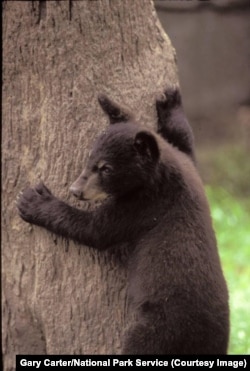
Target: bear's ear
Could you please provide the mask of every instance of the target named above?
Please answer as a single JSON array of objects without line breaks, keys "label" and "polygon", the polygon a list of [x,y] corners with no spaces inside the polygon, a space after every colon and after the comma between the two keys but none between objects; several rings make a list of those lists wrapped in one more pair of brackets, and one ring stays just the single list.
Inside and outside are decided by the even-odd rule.
[{"label": "bear's ear", "polygon": [[107,96],[103,94],[98,94],[98,99],[99,103],[103,110],[108,116],[110,120],[110,124],[120,123],[122,122],[126,122],[134,120],[134,118],[132,114],[126,109],[120,106],[116,103],[110,100]]},{"label": "bear's ear", "polygon": [[158,161],[160,154],[158,144],[156,139],[150,132],[146,131],[142,131],[137,133],[134,141],[134,145],[136,149],[140,154],[151,158],[154,162]]}]

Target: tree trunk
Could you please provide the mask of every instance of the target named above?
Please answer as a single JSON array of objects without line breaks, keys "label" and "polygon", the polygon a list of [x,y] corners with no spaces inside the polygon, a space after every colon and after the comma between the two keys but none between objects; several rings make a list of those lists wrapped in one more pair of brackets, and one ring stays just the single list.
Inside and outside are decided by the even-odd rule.
[{"label": "tree trunk", "polygon": [[155,125],[156,117],[154,103],[156,95],[161,93],[166,86],[176,84],[177,78],[174,51],[168,38],[164,33],[156,16],[152,2],[147,0],[134,1],[124,0],[72,1],[5,1],[3,7],[3,98],[3,211],[2,216],[3,238],[3,275],[2,279],[3,295],[3,351],[6,371],[14,368],[15,354],[63,354],[100,354],[120,352],[122,334],[126,325],[125,301],[126,289],[126,268],[117,264],[107,253],[98,253],[87,247],[76,245],[51,235],[45,230],[24,223],[18,216],[15,205],[16,196],[29,182],[33,184],[42,179],[55,195],[74,205],[80,206],[68,194],[69,185],[74,181],[81,171],[94,138],[107,124],[107,120],[97,102],[97,94],[103,92],[117,101],[131,107],[146,124]]}]

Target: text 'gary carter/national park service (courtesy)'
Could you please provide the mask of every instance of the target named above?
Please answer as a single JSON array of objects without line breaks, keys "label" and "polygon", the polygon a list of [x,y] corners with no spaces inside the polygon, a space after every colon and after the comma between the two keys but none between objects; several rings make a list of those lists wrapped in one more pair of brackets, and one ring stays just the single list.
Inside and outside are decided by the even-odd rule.
[{"label": "text 'gary carter/national park service (courtesy)'", "polygon": [[172,356],[121,356],[89,356],[49,355],[16,355],[16,370],[32,370],[37,369],[42,370],[51,367],[54,369],[58,369],[67,367],[71,369],[77,368],[110,367],[136,368],[143,367],[143,368],[150,367],[160,367],[171,368],[196,367],[210,369],[219,368],[224,369],[229,368],[233,369],[240,368],[247,368],[247,364],[249,363],[249,356],[241,355],[243,356]]}]

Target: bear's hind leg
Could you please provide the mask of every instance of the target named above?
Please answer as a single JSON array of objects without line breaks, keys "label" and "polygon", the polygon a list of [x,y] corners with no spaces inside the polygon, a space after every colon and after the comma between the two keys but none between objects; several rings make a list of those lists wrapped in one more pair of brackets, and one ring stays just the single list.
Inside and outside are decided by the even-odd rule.
[{"label": "bear's hind leg", "polygon": [[140,323],[136,323],[127,330],[125,334],[123,343],[122,354],[131,355],[141,355],[148,354],[146,355],[153,354],[151,355],[160,354],[165,354],[165,351],[161,332],[162,330],[153,326],[148,326],[150,325]]}]

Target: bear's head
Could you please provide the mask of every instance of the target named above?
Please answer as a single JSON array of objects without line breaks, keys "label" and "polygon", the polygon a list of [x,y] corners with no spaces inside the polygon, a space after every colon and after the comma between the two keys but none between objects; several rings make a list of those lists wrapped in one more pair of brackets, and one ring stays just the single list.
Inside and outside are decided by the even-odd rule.
[{"label": "bear's head", "polygon": [[95,143],[89,157],[86,167],[77,180],[70,186],[70,190],[78,199],[93,200],[102,200],[110,196],[120,197],[131,192],[134,192],[143,188],[150,182],[150,179],[153,175],[155,167],[159,157],[159,150],[158,145],[153,133],[142,128],[137,124],[129,123],[126,124],[121,123],[110,126],[108,130],[99,137]]},{"label": "bear's head", "polygon": [[77,198],[85,200],[103,200],[110,196],[118,197],[122,197],[130,193],[134,193],[144,188],[151,180],[160,155],[156,135],[149,130],[145,130],[143,126],[135,122],[132,115],[112,102],[106,96],[99,96],[99,102],[104,111],[108,114],[110,121],[110,125],[106,131],[100,135],[94,145],[89,157],[86,167],[79,177],[71,186],[70,190]]}]

